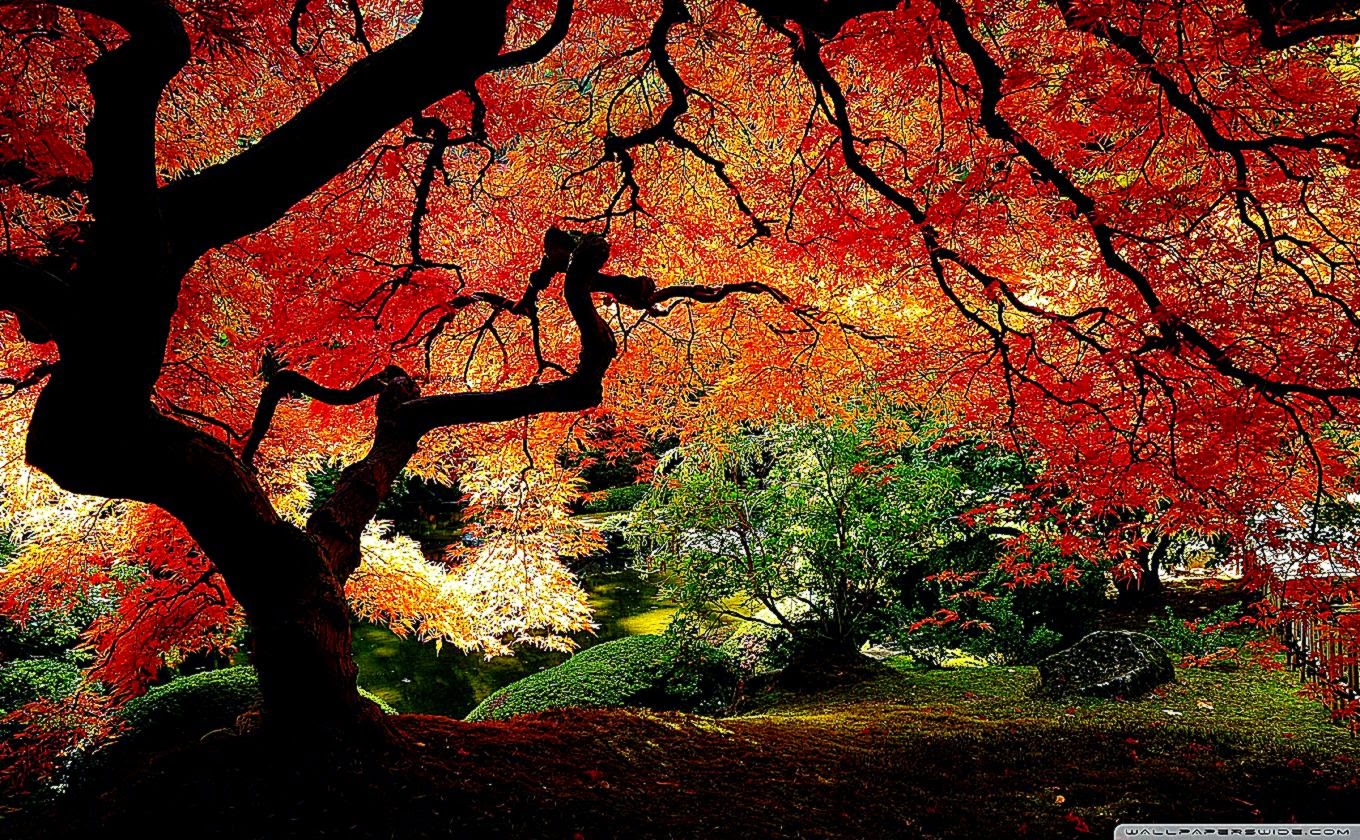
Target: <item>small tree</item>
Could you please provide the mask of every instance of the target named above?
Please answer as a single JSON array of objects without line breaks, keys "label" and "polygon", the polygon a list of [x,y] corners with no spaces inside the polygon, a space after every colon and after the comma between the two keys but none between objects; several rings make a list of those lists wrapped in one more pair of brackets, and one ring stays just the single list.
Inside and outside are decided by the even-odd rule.
[{"label": "small tree", "polygon": [[737,435],[720,446],[689,444],[674,451],[662,464],[659,477],[634,513],[629,526],[630,537],[649,570],[665,574],[684,611],[701,618],[735,617],[785,628],[801,642],[843,648],[857,644],[886,613],[888,583],[924,561],[955,515],[964,494],[958,471],[934,456],[924,438],[888,450],[876,444],[872,423],[859,422],[847,425],[797,424]]}]

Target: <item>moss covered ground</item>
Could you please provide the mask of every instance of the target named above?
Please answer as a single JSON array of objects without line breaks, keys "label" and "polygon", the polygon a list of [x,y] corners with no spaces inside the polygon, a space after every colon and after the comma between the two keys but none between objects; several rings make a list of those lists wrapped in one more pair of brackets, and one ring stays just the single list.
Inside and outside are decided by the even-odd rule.
[{"label": "moss covered ground", "polygon": [[[1236,671],[1177,669],[1177,681],[1139,700],[1054,700],[1035,697],[1036,670],[1025,666],[925,670],[902,658],[878,665],[860,658],[853,667],[809,672],[747,688],[732,715],[723,718],[619,709],[558,709],[477,724],[417,714],[386,717],[382,730],[322,754],[305,755],[255,733],[211,738],[156,755],[128,755],[97,784],[43,808],[0,819],[0,836],[22,838],[187,834],[197,837],[526,837],[565,838],[882,837],[951,840],[1108,838],[1117,823],[1139,821],[1360,821],[1360,740],[1331,721],[1325,707],[1300,695],[1297,676],[1249,659]],[[1184,615],[1204,613],[1232,594],[1186,590],[1173,602]],[[1161,605],[1115,614],[1122,626],[1140,630],[1165,607]]]},{"label": "moss covered ground", "polygon": [[1066,703],[1032,698],[1033,668],[999,668],[928,671],[884,666],[857,683],[796,692],[773,690],[748,698],[742,714],[726,719],[618,710],[559,710],[482,724],[406,715],[388,719],[394,737],[342,754],[306,758],[284,754],[255,736],[218,739],[159,756],[119,778],[103,795],[44,819],[40,836],[76,836],[141,827],[150,814],[159,826],[192,826],[196,836],[437,837],[728,837],[1078,838],[1108,835],[1117,822],[1163,820],[1360,820],[1360,741],[1330,722],[1323,708],[1298,696],[1291,675],[1252,665],[1234,673],[1180,670],[1177,684],[1143,700]]}]

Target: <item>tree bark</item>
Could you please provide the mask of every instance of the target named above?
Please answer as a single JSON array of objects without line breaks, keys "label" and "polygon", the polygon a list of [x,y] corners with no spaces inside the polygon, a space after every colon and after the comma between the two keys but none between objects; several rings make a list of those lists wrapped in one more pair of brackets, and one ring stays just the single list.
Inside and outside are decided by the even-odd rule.
[{"label": "tree bark", "polygon": [[1159,595],[1163,590],[1163,583],[1160,577],[1160,568],[1170,546],[1170,538],[1164,535],[1159,537],[1156,543],[1139,552],[1137,559],[1138,567],[1138,576],[1114,576],[1114,583],[1119,595],[1119,600],[1126,603],[1143,601]]},{"label": "tree bark", "polygon": [[[246,608],[252,635],[251,650],[264,698],[267,724],[285,736],[331,736],[347,733],[357,725],[377,722],[381,717],[375,705],[358,695],[357,670],[352,651],[351,614],[344,597],[343,584],[333,575],[312,541],[303,539],[293,546],[281,545],[284,550],[300,552],[305,562],[289,564],[293,573],[271,577],[263,587],[247,590],[250,603]],[[245,605],[241,585],[228,584]]]},{"label": "tree bark", "polygon": [[68,353],[40,396],[28,436],[28,459],[69,491],[154,503],[178,518],[220,572],[244,611],[252,633],[252,649],[271,728],[302,735],[334,734],[376,717],[376,708],[359,697],[351,648],[350,614],[344,598],[343,579],[332,571],[331,559],[320,541],[279,517],[256,479],[220,440],[158,414],[150,404],[131,405],[95,388],[100,374],[77,353]]}]

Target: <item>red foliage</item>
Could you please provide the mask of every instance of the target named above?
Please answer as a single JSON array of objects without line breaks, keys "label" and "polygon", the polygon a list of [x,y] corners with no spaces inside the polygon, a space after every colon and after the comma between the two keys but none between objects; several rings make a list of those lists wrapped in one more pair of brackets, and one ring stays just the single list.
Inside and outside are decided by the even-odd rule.
[{"label": "red foliage", "polygon": [[[644,441],[788,415],[835,414],[846,396],[872,386],[1023,455],[1044,472],[1022,499],[983,503],[969,522],[1005,512],[1054,532],[1058,559],[1015,537],[1001,565],[1018,586],[1076,580],[1084,560],[1127,570],[1154,530],[1245,538],[1270,517],[1307,521],[1317,500],[1353,489],[1360,417],[1360,129],[1353,18],[1275,19],[1271,4],[1161,0],[806,3],[789,0],[533,0],[475,5],[399,0],[287,4],[232,0],[93,2],[0,2],[0,243],[0,375],[8,389],[4,464],[24,453],[71,490],[143,501],[121,546],[46,554],[40,600],[55,605],[93,587],[117,588],[122,604],[93,629],[99,675],[125,697],[191,651],[227,652],[244,609],[256,620],[285,618],[266,581],[284,579],[259,558],[311,552],[312,572],[288,578],[300,593],[316,580],[339,603],[365,525],[401,469],[449,483],[467,471],[570,488],[563,452],[594,442],[605,458],[638,452]],[[340,461],[358,470],[332,507],[308,525],[307,471]],[[562,518],[541,504],[510,530],[541,548]],[[0,577],[0,609],[21,617],[27,608],[11,571]],[[132,583],[106,577],[115,558],[144,572]],[[241,534],[275,536],[277,553],[252,552]],[[1336,591],[1300,598],[1303,608],[1324,615]],[[276,596],[299,610],[308,596]]]},{"label": "red foliage", "polygon": [[116,733],[118,725],[111,713],[111,701],[107,696],[86,687],[70,696],[56,701],[43,699],[25,705],[6,714],[0,724],[13,731],[0,744],[0,793],[26,793],[73,757],[75,753],[105,741]]},{"label": "red foliage", "polygon": [[181,524],[156,508],[141,509],[128,562],[142,573],[140,581],[132,585],[118,602],[115,611],[100,617],[87,633],[87,643],[99,656],[90,676],[106,685],[116,700],[138,695],[161,677],[165,668],[194,653],[230,654],[243,617],[216,569],[186,534]]}]

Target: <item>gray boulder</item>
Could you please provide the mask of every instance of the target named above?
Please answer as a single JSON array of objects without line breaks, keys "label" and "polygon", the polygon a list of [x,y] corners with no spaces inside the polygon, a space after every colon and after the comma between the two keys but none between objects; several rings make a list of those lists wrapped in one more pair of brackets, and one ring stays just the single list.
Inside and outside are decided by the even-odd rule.
[{"label": "gray boulder", "polygon": [[1072,646],[1042,659],[1038,664],[1040,679],[1039,693],[1054,697],[1075,695],[1110,698],[1132,698],[1140,696],[1163,684],[1174,681],[1174,668],[1169,654],[1156,640],[1144,634],[1125,631],[1098,631],[1088,635]]}]

